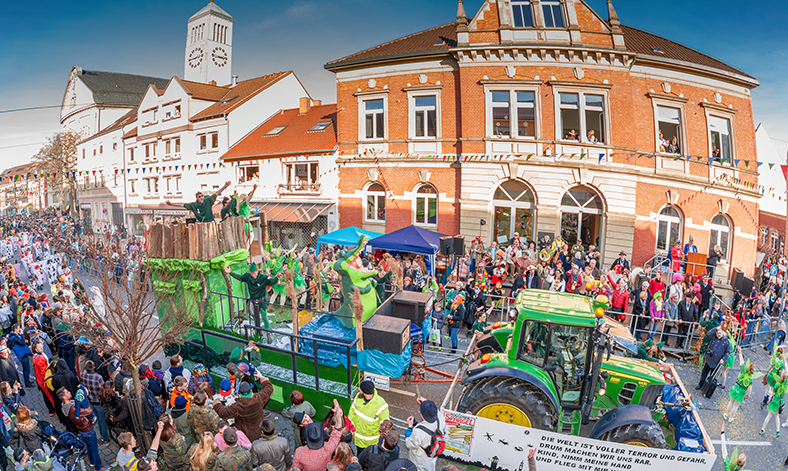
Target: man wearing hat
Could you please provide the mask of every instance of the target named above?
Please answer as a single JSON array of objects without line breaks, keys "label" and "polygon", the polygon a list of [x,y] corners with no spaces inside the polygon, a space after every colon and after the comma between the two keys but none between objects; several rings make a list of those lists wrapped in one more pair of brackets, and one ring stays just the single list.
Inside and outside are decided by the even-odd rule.
[{"label": "man wearing hat", "polygon": [[[259,391],[253,394],[251,387],[248,382],[241,382],[238,388],[238,393],[239,397],[236,402],[231,405],[227,406],[218,401],[213,403],[213,407],[219,417],[226,419],[235,419],[235,425],[238,429],[243,431],[252,443],[261,437],[260,425],[265,417],[265,412],[264,408],[274,391],[273,387],[269,379],[263,376],[260,372],[255,372],[261,386]],[[229,444],[225,437],[225,441]]]},{"label": "man wearing hat", "polygon": [[260,312],[262,307],[263,315],[263,321],[265,328],[270,328],[267,316],[267,309],[268,305],[267,292],[269,286],[273,286],[279,283],[279,274],[272,277],[260,272],[256,264],[252,262],[248,273],[241,275],[232,272],[228,266],[223,269],[225,273],[246,284],[250,301],[254,315],[255,323],[256,326],[261,326]]},{"label": "man wearing hat", "polygon": [[[214,395],[213,402],[221,402],[225,407],[229,407],[231,405],[235,403],[236,399],[234,392],[234,386],[230,379],[223,379],[220,383],[218,395]],[[228,423],[232,426],[234,425],[234,419],[228,419]]]},{"label": "man wearing hat", "polygon": [[420,406],[420,413],[424,421],[418,424],[412,416],[407,418],[408,426],[405,443],[410,453],[410,459],[419,471],[434,471],[436,466],[437,457],[430,457],[428,452],[432,439],[432,433],[439,429],[438,409],[434,402],[421,397],[417,399]]},{"label": "man wearing hat", "polygon": [[302,446],[304,444],[301,438],[301,429],[309,423],[303,424],[305,415],[311,423],[311,417],[316,416],[316,411],[313,405],[305,399],[304,395],[298,389],[291,392],[289,399],[292,405],[283,409],[281,412],[282,416],[293,420],[293,425],[295,448]]},{"label": "man wearing hat", "polygon": [[301,471],[323,471],[327,469],[327,465],[330,460],[340,441],[344,423],[344,415],[341,408],[336,403],[333,409],[334,415],[331,433],[326,442],[325,431],[320,423],[311,423],[305,427],[305,437],[306,445],[300,447],[295,450],[292,465],[292,469],[297,469]]},{"label": "man wearing hat", "polygon": [[625,269],[630,269],[629,261],[625,258],[627,254],[622,250],[619,254],[619,258],[614,261],[611,266],[610,270],[614,270],[618,273],[620,273]]},{"label": "man wearing hat", "polygon": [[373,381],[366,380],[361,382],[359,392],[356,396],[352,404],[348,417],[356,428],[355,437],[355,443],[359,454],[366,448],[377,443],[380,436],[379,431],[380,423],[384,420],[389,419],[389,407],[385,400],[377,394]]},{"label": "man wearing hat", "polygon": [[202,192],[198,191],[196,194],[196,200],[195,202],[183,204],[179,203],[174,203],[169,200],[164,201],[167,205],[175,207],[180,207],[188,210],[192,212],[198,222],[210,222],[214,221],[214,217],[212,207],[215,202],[217,197],[232,183],[228,180],[222,187],[213,194],[207,197]]},{"label": "man wearing hat", "polygon": [[653,341],[649,339],[644,342],[637,342],[637,353],[634,358],[650,361],[658,362],[664,360],[664,355],[662,352],[665,342],[654,343]]},{"label": "man wearing hat", "polygon": [[238,444],[238,435],[233,427],[228,427],[223,430],[222,437],[227,446],[218,456],[215,469],[223,471],[252,471],[252,459],[250,451]]}]

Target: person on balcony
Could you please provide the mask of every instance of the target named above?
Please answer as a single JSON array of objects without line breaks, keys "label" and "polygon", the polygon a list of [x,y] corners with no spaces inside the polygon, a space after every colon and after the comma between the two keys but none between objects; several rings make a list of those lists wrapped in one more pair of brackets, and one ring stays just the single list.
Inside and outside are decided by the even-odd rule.
[{"label": "person on balcony", "polygon": [[196,194],[196,201],[191,203],[181,204],[183,203],[174,203],[169,200],[164,201],[167,205],[175,207],[180,207],[188,210],[192,212],[198,222],[210,222],[214,221],[214,216],[212,207],[215,202],[217,197],[232,183],[228,180],[221,188],[211,195],[206,197],[202,192],[198,191]]}]

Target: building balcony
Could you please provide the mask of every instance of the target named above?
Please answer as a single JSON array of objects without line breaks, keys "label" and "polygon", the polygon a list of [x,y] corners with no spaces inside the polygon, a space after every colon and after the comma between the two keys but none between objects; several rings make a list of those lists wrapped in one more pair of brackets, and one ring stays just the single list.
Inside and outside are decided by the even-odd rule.
[{"label": "building balcony", "polygon": [[291,184],[279,184],[277,188],[277,192],[280,196],[291,195],[302,195],[319,196],[322,192],[322,188],[320,183],[303,183]]}]

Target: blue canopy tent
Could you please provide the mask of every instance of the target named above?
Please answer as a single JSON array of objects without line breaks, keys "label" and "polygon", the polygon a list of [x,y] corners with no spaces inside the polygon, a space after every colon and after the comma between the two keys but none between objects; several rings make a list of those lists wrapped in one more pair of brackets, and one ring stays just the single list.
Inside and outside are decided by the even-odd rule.
[{"label": "blue canopy tent", "polygon": [[366,230],[353,226],[349,227],[343,228],[321,236],[317,237],[317,253],[319,254],[321,244],[326,244],[348,246],[356,246],[361,235],[365,235],[369,241],[385,235],[381,233]]},{"label": "blue canopy tent", "polygon": [[440,249],[440,243],[439,238],[444,236],[444,235],[414,226],[409,226],[395,232],[382,236],[370,241],[369,245],[377,249],[384,249],[389,251],[408,252],[425,255],[429,256],[431,276],[434,276],[435,260],[435,255]]}]

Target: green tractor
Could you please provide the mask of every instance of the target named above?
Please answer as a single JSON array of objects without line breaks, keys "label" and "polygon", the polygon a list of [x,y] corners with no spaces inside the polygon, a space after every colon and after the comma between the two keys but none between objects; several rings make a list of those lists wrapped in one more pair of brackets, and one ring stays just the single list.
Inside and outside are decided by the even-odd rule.
[{"label": "green tractor", "polygon": [[[549,431],[557,431],[609,441],[664,449],[667,445],[661,424],[668,428],[664,413],[657,403],[665,383],[662,373],[655,367],[643,361],[611,355],[613,344],[618,337],[631,346],[634,340],[625,327],[604,317],[607,300],[604,296],[593,299],[578,295],[539,290],[522,290],[516,298],[515,306],[519,314],[514,322],[494,324],[477,342],[479,357],[467,366],[462,382],[463,388],[457,411],[486,418]],[[589,435],[586,426],[592,420],[596,422]]]}]

